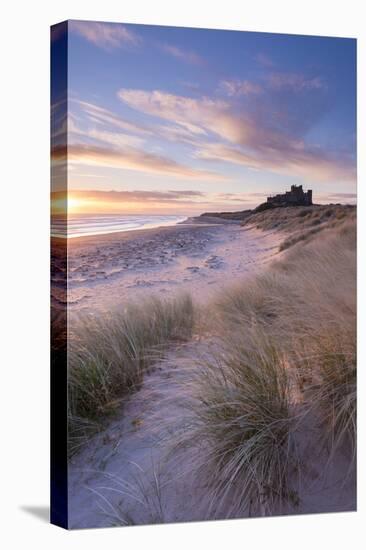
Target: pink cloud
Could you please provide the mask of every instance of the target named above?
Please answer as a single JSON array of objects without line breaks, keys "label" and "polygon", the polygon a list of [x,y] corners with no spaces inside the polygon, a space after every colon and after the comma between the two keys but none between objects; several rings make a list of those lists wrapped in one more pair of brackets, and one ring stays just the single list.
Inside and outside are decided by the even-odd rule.
[{"label": "pink cloud", "polygon": [[70,31],[78,34],[95,45],[103,49],[110,50],[117,49],[125,45],[135,46],[140,44],[141,38],[135,33],[120,24],[114,23],[106,23],[87,21],[75,21],[73,20],[68,23]]},{"label": "pink cloud", "polygon": [[327,204],[330,203],[355,204],[356,204],[357,200],[357,193],[346,193],[338,192],[340,193],[317,194],[317,200],[318,202]]},{"label": "pink cloud", "polygon": [[119,130],[127,131],[134,134],[149,135],[153,134],[153,130],[143,125],[128,121],[122,118],[109,110],[89,102],[78,100],[73,100],[83,109],[90,121],[116,128]]},{"label": "pink cloud", "polygon": [[173,176],[179,178],[214,181],[218,181],[226,178],[213,172],[191,168],[168,158],[156,155],[136,148],[130,147],[118,149],[87,145],[76,145],[71,144],[67,148],[63,147],[58,147],[54,148],[52,156],[53,162],[58,161],[62,163],[67,158],[70,168],[75,164],[105,166],[103,167],[119,168],[147,173],[158,173],[162,175]]},{"label": "pink cloud", "polygon": [[245,141],[246,137],[252,130],[249,120],[234,115],[231,111],[231,106],[229,102],[205,97],[198,99],[174,95],[157,90],[151,91],[128,89],[120,89],[118,94],[119,99],[132,108],[153,116],[158,117],[183,127],[190,131],[192,135],[212,133],[233,142]]},{"label": "pink cloud", "polygon": [[[332,153],[306,143],[301,139],[269,126],[268,121],[253,114],[233,111],[232,105],[227,101],[212,99],[205,97],[198,99],[168,94],[157,90],[152,91],[121,89],[117,96],[130,107],[155,117],[166,120],[191,132],[195,129],[196,158],[204,160],[226,161],[257,170],[264,170],[284,174],[289,174],[311,180],[328,181],[336,180],[351,181],[355,179],[355,167],[353,159],[347,155]],[[218,137],[229,143],[211,141]],[[302,84],[302,86],[317,86],[317,84]],[[300,85],[300,81],[294,80],[292,84]],[[207,141],[210,136],[211,142]]]},{"label": "pink cloud", "polygon": [[355,181],[356,173],[352,160],[346,156],[332,155],[313,147],[306,147],[295,144],[284,143],[283,148],[279,147],[274,149],[265,147],[250,151],[243,151],[242,149],[230,147],[223,144],[209,144],[196,152],[197,158],[212,161],[224,161],[241,165],[254,170],[266,170],[270,172],[304,178],[309,181]]},{"label": "pink cloud", "polygon": [[204,59],[193,51],[185,50],[169,44],[162,44],[161,47],[165,52],[192,65],[201,65],[204,63]]},{"label": "pink cloud", "polygon": [[[208,193],[190,189],[186,190],[169,190],[165,191],[143,190],[108,190],[80,189],[69,189],[68,197],[80,199],[87,205],[92,206],[92,202],[103,203],[105,210],[118,210],[123,211],[128,204],[133,204],[134,209],[140,209],[144,212],[149,211],[156,211],[157,207],[168,211],[176,212],[180,210],[185,214],[200,214],[205,211],[216,211],[246,209],[261,202],[266,195],[262,193]],[[65,191],[53,192],[51,196],[53,202],[61,200],[65,198]]]}]

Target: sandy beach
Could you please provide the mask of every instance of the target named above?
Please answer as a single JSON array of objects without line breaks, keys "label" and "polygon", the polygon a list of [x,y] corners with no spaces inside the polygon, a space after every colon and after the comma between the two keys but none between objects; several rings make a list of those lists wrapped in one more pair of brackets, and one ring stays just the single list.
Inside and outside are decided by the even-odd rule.
[{"label": "sandy beach", "polygon": [[[132,301],[153,295],[170,297],[182,291],[189,291],[197,304],[205,304],[223,288],[258,272],[277,254],[281,238],[278,233],[246,229],[235,223],[225,223],[212,219],[209,224],[181,224],[177,226],[73,239],[68,242],[68,302],[71,329],[86,314],[103,315]],[[205,492],[193,487],[195,482],[189,467],[181,474],[182,480],[175,480],[176,459],[167,464],[167,447],[158,444],[166,428],[159,430],[163,420],[171,416],[170,429],[174,429],[183,413],[185,395],[176,386],[174,367],[165,359],[161,367],[157,366],[137,394],[121,402],[120,411],[107,430],[98,435],[79,453],[71,459],[69,467],[70,483],[69,501],[73,527],[101,526],[112,519],[122,498],[125,511],[116,521],[123,524],[125,512],[135,517],[132,521],[140,523],[202,519],[206,515],[207,502],[201,502]],[[194,342],[194,346],[175,346],[169,359],[183,366],[191,358],[207,351],[207,343]],[[160,477],[157,484],[168,485],[164,495],[164,507],[171,509],[165,518],[151,517],[152,510],[160,506],[153,483],[156,474]],[[91,492],[106,486],[101,492],[102,497],[90,499]],[[136,484],[133,490],[128,489],[126,502],[123,496],[129,483]],[[139,478],[149,487],[139,489]],[[142,507],[140,497],[149,499]],[[115,491],[116,487],[121,489],[121,494]]]},{"label": "sandy beach", "polygon": [[[164,523],[263,516],[269,513],[263,505],[262,512],[248,507],[236,508],[237,495],[234,490],[227,495],[221,506],[212,507],[213,494],[210,490],[210,471],[206,477],[205,447],[201,442],[178,450],[173,444],[187,417],[187,405],[192,401],[192,388],[189,382],[194,362],[198,358],[207,358],[213,351],[214,343],[196,339],[195,343],[175,347],[162,362],[155,365],[153,372],[146,377],[141,389],[122,403],[118,411],[105,430],[95,436],[69,463],[69,508],[71,528],[101,527],[107,525],[126,525]],[[355,474],[349,471],[347,452],[342,451],[333,464],[329,465],[327,452],[318,443],[314,449],[313,443],[322,439],[322,431],[309,421],[306,433],[296,433],[296,443],[302,454],[302,489],[299,493],[299,502],[280,503],[269,515],[280,515],[350,511],[356,507]]]},{"label": "sandy beach", "polygon": [[67,300],[70,312],[104,311],[132,300],[138,300],[141,296],[155,294],[168,296],[178,291],[191,291],[198,301],[205,301],[215,291],[226,283],[253,273],[261,266],[270,260],[277,250],[280,239],[278,233],[245,229],[234,223],[226,224],[220,223],[202,224],[191,224],[89,237],[82,237],[70,240],[68,244],[68,293]]},{"label": "sandy beach", "polygon": [[[342,362],[332,364],[331,371],[319,371],[318,360],[325,344],[317,340],[318,322],[323,323],[332,340],[332,355],[349,357],[349,369],[353,368],[353,308],[349,308],[339,333],[332,334],[340,321],[339,310],[352,303],[354,279],[349,266],[354,264],[354,213],[345,209],[346,218],[338,220],[339,230],[334,228],[322,209],[314,208],[305,223],[300,215],[299,227],[290,234],[297,239],[308,238],[310,244],[279,252],[288,234],[272,229],[254,229],[268,223],[269,215],[257,214],[257,225],[241,226],[236,223],[200,223],[73,239],[68,244],[68,282],[67,303],[71,333],[91,315],[100,323],[94,336],[86,331],[87,346],[75,355],[76,363],[69,368],[69,375],[74,373],[82,412],[84,395],[91,413],[79,426],[81,439],[69,460],[69,515],[71,528],[142,524],[352,510],[356,508],[355,471],[348,438],[328,439],[323,423],[333,406],[332,401],[322,411],[323,401],[329,397],[321,390],[328,387],[321,377],[353,400],[352,377],[344,383]],[[266,413],[265,401],[270,394],[269,408],[276,415],[276,399],[280,405],[279,420],[266,419],[273,430],[284,420],[287,424],[286,454],[280,460],[272,480],[277,480],[282,467],[287,483],[278,490],[253,478],[245,491],[246,476],[251,477],[247,465],[235,468],[235,482],[230,471],[217,474],[217,453],[237,452],[230,431],[238,429],[239,444],[245,446],[241,414],[257,393],[256,422]],[[185,290],[203,315],[186,338],[181,338],[186,314],[180,316],[177,308],[178,338],[171,334],[135,381],[127,392],[116,391],[114,387],[130,364],[136,370],[140,332],[144,339],[152,337],[151,319],[156,319],[156,310],[146,310],[141,318],[126,308],[130,303],[145,304],[145,298],[156,296],[168,304]],[[297,347],[303,353],[295,324],[300,322],[307,339],[307,353],[315,358],[315,365],[299,362]],[[109,378],[112,364],[117,376],[104,397],[106,378],[97,374],[97,386],[93,377],[94,361],[100,361]],[[251,369],[263,376],[264,394],[249,384],[247,397],[245,388]],[[54,299],[62,306],[63,296],[56,282],[64,267],[55,261]],[[281,431],[266,442],[270,468],[280,447],[271,447],[273,439],[281,441]],[[334,302],[335,289],[339,288],[338,276],[346,289],[339,302]],[[277,360],[266,338],[271,338],[284,360]],[[274,383],[263,362],[267,353],[274,372]],[[313,219],[321,217],[320,236],[313,233]],[[310,292],[319,297],[316,312],[308,296]],[[92,378],[78,378],[87,365]],[[297,212],[284,211],[284,223]],[[126,312],[126,326],[115,312]],[[106,350],[106,367],[100,357],[102,348]],[[217,299],[222,293],[224,302],[221,310]],[[259,424],[258,438],[267,426]],[[119,325],[107,325],[114,317]],[[227,438],[229,446],[220,450]],[[262,457],[257,470],[262,472]],[[215,410],[223,410],[216,419]],[[85,439],[84,430],[92,430]]]}]

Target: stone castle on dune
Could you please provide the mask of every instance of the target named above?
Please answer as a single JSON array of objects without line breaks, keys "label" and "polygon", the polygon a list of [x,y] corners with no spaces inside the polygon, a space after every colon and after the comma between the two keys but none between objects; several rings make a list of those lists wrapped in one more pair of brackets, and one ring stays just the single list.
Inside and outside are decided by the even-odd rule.
[{"label": "stone castle on dune", "polygon": [[262,203],[252,210],[248,209],[237,212],[208,212],[200,215],[201,217],[208,216],[230,220],[239,221],[243,221],[251,214],[261,212],[279,207],[305,206],[309,206],[313,205],[312,198],[312,190],[305,191],[304,193],[302,185],[292,185],[291,190],[281,194],[274,195],[267,197],[267,201]]},{"label": "stone castle on dune", "polygon": [[270,207],[281,206],[308,206],[312,205],[312,190],[309,190],[306,192],[303,191],[302,185],[297,186],[292,184],[290,191],[286,191],[285,193],[272,196],[268,196],[266,204]]}]

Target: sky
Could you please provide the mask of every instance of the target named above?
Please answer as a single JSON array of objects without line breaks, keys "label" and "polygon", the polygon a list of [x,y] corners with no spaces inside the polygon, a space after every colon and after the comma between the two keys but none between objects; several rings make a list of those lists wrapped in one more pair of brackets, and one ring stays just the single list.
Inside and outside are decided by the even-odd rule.
[{"label": "sky", "polygon": [[[198,214],[204,211],[240,210],[254,207],[265,200],[268,195],[283,192],[296,183],[312,189],[314,203],[354,203],[356,199],[356,41],[352,39],[305,36],[78,21],[68,21],[68,66],[67,103],[63,89],[52,88],[53,189],[58,197],[62,196],[65,161],[65,142],[67,137],[68,208],[70,213]],[[52,36],[52,53],[55,67],[66,36],[55,26]]]}]

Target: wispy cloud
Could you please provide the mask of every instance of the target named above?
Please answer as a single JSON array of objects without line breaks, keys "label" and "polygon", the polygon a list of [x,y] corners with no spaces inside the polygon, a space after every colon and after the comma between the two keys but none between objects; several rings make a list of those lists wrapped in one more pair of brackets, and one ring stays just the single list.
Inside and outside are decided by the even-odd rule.
[{"label": "wispy cloud", "polygon": [[185,128],[194,135],[200,134],[204,135],[211,132],[231,141],[239,141],[244,138],[248,130],[245,126],[245,122],[242,117],[241,120],[230,111],[230,103],[222,100],[218,100],[205,97],[198,99],[175,95],[167,93],[157,90],[153,91],[149,91],[130,89],[121,89],[118,93],[119,99],[132,108],[136,109],[145,113],[168,121]]},{"label": "wispy cloud", "polygon": [[308,147],[284,142],[282,147],[279,143],[277,148],[265,147],[254,149],[248,152],[221,144],[208,144],[197,152],[197,157],[201,159],[238,164],[257,171],[264,170],[275,173],[301,177],[309,181],[354,181],[356,177],[355,167],[353,161],[349,156],[336,153],[331,154],[315,147]]},{"label": "wispy cloud", "polygon": [[121,130],[141,135],[151,135],[154,131],[145,125],[129,121],[121,117],[109,110],[92,103],[80,100],[74,100],[82,109],[90,121],[100,124],[102,124]]},{"label": "wispy cloud", "polygon": [[165,43],[161,44],[161,48],[164,52],[169,54],[176,58],[183,60],[183,61],[192,65],[203,65],[205,61],[203,58],[193,51],[182,49],[176,46],[169,44]]},{"label": "wispy cloud", "polygon": [[357,200],[357,193],[344,193],[340,192],[338,193],[331,193],[325,194],[323,193],[317,194],[317,201],[321,203],[342,203],[355,204]]},{"label": "wispy cloud", "polygon": [[88,142],[91,140],[100,142],[109,145],[116,149],[126,147],[140,147],[144,144],[144,140],[142,137],[119,131],[111,131],[103,129],[96,125],[96,126],[86,129],[82,129],[80,125],[73,121],[72,115],[69,112],[68,129],[68,140],[69,144],[79,144],[82,138],[86,138]]},{"label": "wispy cloud", "polygon": [[191,168],[191,167],[181,164],[171,159],[153,154],[142,150],[130,147],[116,150],[108,148],[89,145],[69,145],[67,149],[64,147],[56,147],[53,151],[53,160],[65,160],[67,153],[68,162],[72,164],[92,165],[131,170],[147,173],[156,173],[167,176],[172,176],[185,179],[208,180],[221,180],[226,178],[213,172]]},{"label": "wispy cloud", "polygon": [[[182,178],[220,181],[226,178],[219,174],[210,171],[196,169],[159,154],[154,151],[149,152],[149,144],[148,139],[161,139],[181,144],[183,143],[195,147],[200,144],[200,135],[206,131],[187,122],[184,127],[173,124],[157,124],[149,126],[133,123],[102,107],[85,101],[73,100],[73,103],[82,109],[77,115],[70,109],[67,123],[70,159],[78,163],[118,167],[148,173],[157,173]],[[56,146],[63,143],[55,143]]]},{"label": "wispy cloud", "polygon": [[232,79],[227,80],[220,81],[219,89],[227,95],[231,97],[235,96],[239,96],[256,95],[262,93],[263,89],[259,84],[246,80]]},{"label": "wispy cloud", "polygon": [[152,202],[172,202],[200,199],[206,195],[200,191],[192,190],[169,190],[165,191],[135,190],[130,191],[126,190],[74,190],[71,192],[73,197],[80,198],[86,198],[92,200],[97,200],[119,202],[143,202],[147,201]]},{"label": "wispy cloud", "polygon": [[[127,105],[148,115],[168,121],[189,131],[196,139],[196,158],[203,160],[225,161],[245,166],[252,169],[292,175],[311,180],[326,181],[349,181],[355,179],[355,160],[349,155],[335,151],[329,151],[308,143],[298,133],[297,129],[289,125],[275,124],[275,119],[266,118],[265,113],[259,111],[249,112],[242,109],[235,110],[230,102],[206,97],[198,99],[170,94],[157,90],[153,91],[122,89],[118,92],[118,97]],[[305,89],[317,88],[318,84],[301,79],[289,79],[287,83]]]},{"label": "wispy cloud", "polygon": [[[110,135],[109,143],[115,142],[123,140],[142,144],[143,139],[150,137],[159,137],[164,139],[170,141],[195,145],[200,134],[207,133],[203,129],[186,122],[184,127],[176,124],[162,125],[164,124],[156,125],[139,124],[125,119],[113,112],[97,105],[89,102],[78,100],[73,101],[80,106],[88,121],[89,122],[109,130],[112,134],[112,130],[116,132],[114,136]],[[94,136],[89,137],[96,137],[97,130],[93,130]]]},{"label": "wispy cloud", "polygon": [[70,31],[76,33],[84,38],[98,47],[108,51],[120,48],[126,45],[133,46],[138,46],[141,42],[141,38],[135,33],[121,24],[115,23],[108,23],[85,21],[78,21],[72,20],[68,23]]},{"label": "wispy cloud", "polygon": [[[196,214],[206,211],[214,211],[246,209],[255,205],[263,199],[264,194],[254,193],[211,193],[194,190],[169,190],[165,191],[145,190],[106,190],[84,189],[73,189],[68,192],[68,197],[80,201],[80,211],[93,211],[98,210],[119,212],[132,210],[146,212],[150,211],[163,210],[167,212],[178,212]],[[52,203],[65,200],[65,191],[52,192]]]},{"label": "wispy cloud", "polygon": [[270,68],[274,67],[275,64],[273,60],[267,55],[261,52],[259,52],[255,57],[256,61],[262,66],[266,68]]},{"label": "wispy cloud", "polygon": [[144,144],[144,140],[142,138],[132,135],[119,132],[115,132],[99,130],[95,128],[92,128],[83,134],[88,137],[109,145],[117,149],[128,147],[140,147]]},{"label": "wispy cloud", "polygon": [[273,90],[291,90],[297,92],[312,90],[326,89],[327,85],[323,77],[318,76],[314,77],[307,77],[304,75],[296,73],[278,72],[271,72],[268,77],[268,81],[269,87]]}]

